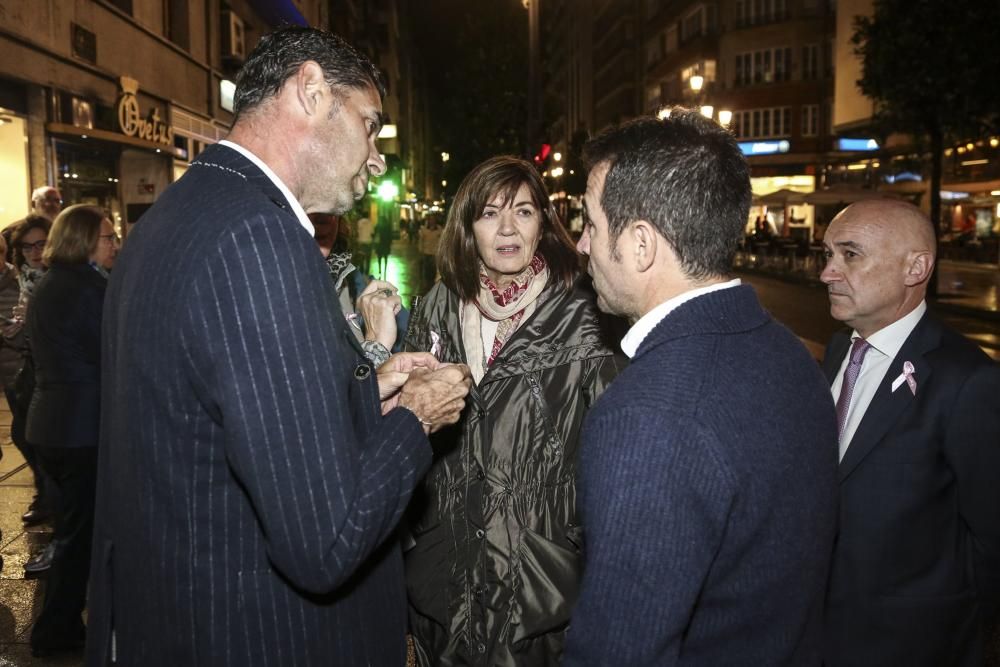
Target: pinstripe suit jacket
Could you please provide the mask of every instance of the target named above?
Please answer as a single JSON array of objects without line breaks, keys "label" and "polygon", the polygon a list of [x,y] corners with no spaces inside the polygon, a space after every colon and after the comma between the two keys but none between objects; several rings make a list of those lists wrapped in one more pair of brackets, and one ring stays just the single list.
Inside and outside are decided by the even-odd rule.
[{"label": "pinstripe suit jacket", "polygon": [[113,644],[119,665],[296,665],[400,665],[404,664],[405,598],[399,549],[391,535],[416,483],[430,462],[431,452],[417,418],[403,409],[381,416],[376,381],[353,344],[317,246],[295,217],[281,193],[261,171],[233,149],[215,145],[204,152],[179,181],[167,189],[129,237],[109,283],[103,327],[103,388],[99,490],[89,612],[88,665],[107,665]]}]

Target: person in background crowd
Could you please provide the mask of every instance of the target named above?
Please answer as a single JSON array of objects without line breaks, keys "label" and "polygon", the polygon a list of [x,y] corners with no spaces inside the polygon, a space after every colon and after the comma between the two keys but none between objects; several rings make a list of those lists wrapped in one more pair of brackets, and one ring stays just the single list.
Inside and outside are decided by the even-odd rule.
[{"label": "person in background crowd", "polygon": [[49,270],[37,283],[27,318],[28,339],[35,367],[35,386],[27,416],[26,437],[36,449],[41,467],[53,481],[58,492],[59,503],[53,538],[54,558],[46,580],[43,607],[31,630],[32,655],[39,657],[66,650],[82,650],[86,631],[81,616],[85,606],[93,527],[100,410],[101,351],[101,321],[107,277],[117,254],[117,237],[109,219],[100,208],[79,205],[69,207],[56,218],[43,257]]},{"label": "person in background crowd", "polygon": [[[41,216],[51,223],[62,209],[63,201],[59,190],[51,186],[40,186],[33,191],[31,197],[31,211],[28,216]],[[8,225],[1,233],[7,245],[6,261],[10,263],[14,262],[14,249],[12,239],[14,233],[19,225],[23,223],[25,218]]]},{"label": "person in background crowd", "polygon": [[367,215],[363,215],[356,221],[356,226],[357,242],[358,246],[357,250],[359,261],[358,269],[366,276],[369,276],[370,266],[370,260],[372,255],[373,233],[374,228],[371,220]]},{"label": "person in background crowd", "polygon": [[400,333],[406,332],[408,313],[402,306],[397,288],[390,283],[378,280],[370,280],[351,263],[352,255],[347,244],[348,234],[342,232],[346,227],[343,216],[311,212],[308,217],[315,227],[315,238],[326,260],[342,310],[367,357],[378,368],[388,359],[392,352],[401,350]]},{"label": "person in background crowd", "polygon": [[232,130],[226,139],[203,150],[183,176],[164,191],[131,232],[108,285],[104,326],[101,458],[88,617],[88,664],[152,667],[278,665],[404,665],[406,604],[397,525],[432,456],[426,434],[458,420],[469,385],[467,367],[441,364],[430,354],[397,354],[375,372],[346,324],[316,242],[308,212],[347,213],[366,192],[369,178],[386,170],[376,145],[385,90],[378,68],[343,40],[322,30],[295,26],[263,35],[237,76]]},{"label": "person in background crowd", "polygon": [[439,246],[440,281],[422,301],[407,337],[407,350],[434,350],[443,361],[469,363],[476,383],[461,424],[438,433],[431,442],[439,454],[412,504],[408,524],[414,541],[405,553],[411,628],[417,660],[421,665],[438,667],[471,664],[534,667],[559,664],[571,606],[578,592],[582,540],[575,491],[579,429],[583,416],[618,371],[618,362],[604,342],[592,289],[579,279],[578,257],[532,164],[512,157],[495,157],[474,168],[459,187]]},{"label": "person in background crowd", "polygon": [[[16,268],[6,261],[0,264],[0,378],[11,413],[13,413],[15,403],[12,396],[15,380],[23,364],[24,354],[24,345],[23,322],[14,320],[11,315],[19,300],[19,287]],[[0,235],[0,257],[6,256],[7,243]],[[0,570],[3,565],[3,559],[0,555]]]},{"label": "person in background crowd", "polygon": [[388,259],[391,253],[391,249],[394,233],[393,227],[390,219],[382,215],[379,220],[374,229],[374,242],[377,265],[377,277],[384,279],[386,278],[388,266]]},{"label": "person in background crowd", "polygon": [[420,265],[421,271],[421,281],[424,291],[428,290],[433,286],[436,276],[436,258],[443,229],[440,223],[440,215],[433,213],[426,216],[419,233],[419,246],[421,261]]},{"label": "person in background crowd", "polygon": [[[58,503],[55,485],[39,464],[36,449],[26,438],[25,429],[27,414],[34,386],[34,367],[30,350],[25,344],[22,367],[6,397],[12,408],[11,438],[32,471],[36,490],[34,498],[21,519],[28,526],[40,524],[48,520],[56,510]],[[47,218],[39,215],[30,215],[20,224],[12,236],[14,265],[18,267],[19,300],[11,315],[17,325],[22,325],[30,308],[30,304],[36,285],[46,271],[43,258],[51,224]],[[27,560],[24,567],[26,573],[34,575],[50,569],[56,544],[51,541],[47,546]]]},{"label": "person in background crowd", "polygon": [[577,248],[587,256],[601,310],[621,315],[633,323],[620,346],[633,359],[585,418],[580,458],[580,503],[585,539],[585,563],[579,600],[573,609],[563,665],[626,665],[630,666],[820,665],[822,604],[836,520],[835,414],[822,373],[802,343],[762,308],[752,287],[730,277],[732,262],[745,228],[751,200],[749,168],[732,134],[697,111],[674,108],[665,119],[642,118],[610,130],[585,145],[590,171],[584,200],[587,220]]},{"label": "person in background crowd", "polygon": [[826,604],[825,665],[884,665],[981,667],[1000,597],[1000,367],[972,343],[930,314],[925,299],[937,248],[932,224],[925,214],[909,203],[887,200],[852,203],[832,221],[823,240],[827,263],[820,279],[828,286],[831,315],[851,328],[833,335],[823,362],[839,417],[839,525]]}]

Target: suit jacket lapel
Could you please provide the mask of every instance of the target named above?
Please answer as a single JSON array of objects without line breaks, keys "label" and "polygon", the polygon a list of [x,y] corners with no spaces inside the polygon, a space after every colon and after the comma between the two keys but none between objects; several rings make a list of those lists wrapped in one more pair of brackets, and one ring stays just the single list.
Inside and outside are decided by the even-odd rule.
[{"label": "suit jacket lapel", "polygon": [[907,339],[897,355],[892,361],[863,417],[839,466],[840,479],[842,483],[858,465],[874,448],[896,423],[904,410],[916,399],[905,382],[892,392],[892,384],[903,372],[903,365],[907,360],[913,364],[918,393],[924,388],[931,374],[931,368],[924,355],[938,345],[940,340],[940,330],[935,321],[926,313]]},{"label": "suit jacket lapel", "polygon": [[824,372],[830,385],[834,382],[845,357],[848,353],[851,344],[850,333],[848,329],[834,333],[824,355],[822,367]]}]

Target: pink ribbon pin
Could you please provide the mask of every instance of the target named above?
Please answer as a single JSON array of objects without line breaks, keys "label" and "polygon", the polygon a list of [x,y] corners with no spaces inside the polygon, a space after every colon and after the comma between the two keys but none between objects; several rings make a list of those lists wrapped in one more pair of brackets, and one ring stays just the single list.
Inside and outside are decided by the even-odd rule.
[{"label": "pink ribbon pin", "polygon": [[436,358],[440,361],[441,349],[440,335],[431,329],[430,334],[432,345],[431,343],[430,353]]},{"label": "pink ribbon pin", "polygon": [[915,395],[917,386],[916,381],[914,377],[915,369],[913,365],[910,361],[905,361],[903,365],[903,372],[893,383],[892,388],[892,392],[895,392],[905,381],[908,386],[912,394]]}]

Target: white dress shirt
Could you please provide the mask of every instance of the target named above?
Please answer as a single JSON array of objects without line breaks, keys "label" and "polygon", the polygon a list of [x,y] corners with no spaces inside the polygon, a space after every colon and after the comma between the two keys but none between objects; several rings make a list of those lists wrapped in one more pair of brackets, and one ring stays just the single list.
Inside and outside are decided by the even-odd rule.
[{"label": "white dress shirt", "polygon": [[[899,351],[927,309],[926,302],[922,301],[915,309],[903,317],[873,334],[866,339],[871,347],[864,356],[860,372],[854,388],[839,446],[839,454],[842,459],[868,407]],[[845,357],[832,384],[831,389],[834,401],[838,400],[843,382],[844,373],[850,357],[849,352]],[[852,342],[860,335],[853,330],[851,338]]]},{"label": "white dress shirt", "polygon": [[310,236],[315,236],[315,229],[301,205],[282,181],[263,161],[246,148],[229,140],[223,140],[218,143],[224,145],[240,153],[262,170],[281,192],[302,226],[309,232]]},{"label": "white dress shirt", "polygon": [[621,342],[621,348],[629,358],[633,357],[644,339],[671,312],[684,303],[705,294],[740,285],[741,279],[733,279],[733,280],[687,291],[680,294],[660,304],[641,317],[629,330]]}]

